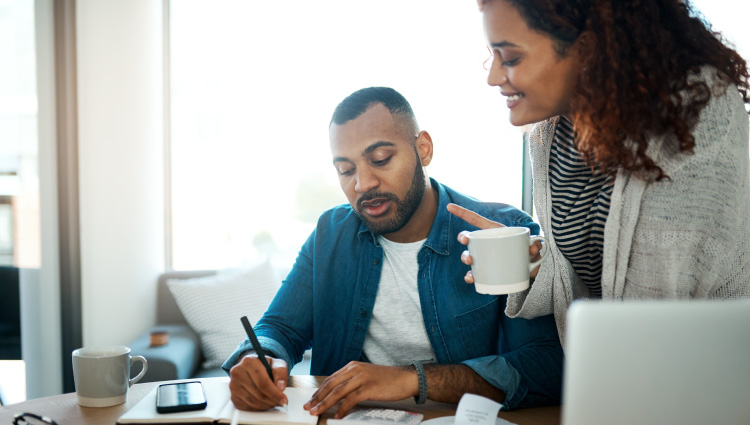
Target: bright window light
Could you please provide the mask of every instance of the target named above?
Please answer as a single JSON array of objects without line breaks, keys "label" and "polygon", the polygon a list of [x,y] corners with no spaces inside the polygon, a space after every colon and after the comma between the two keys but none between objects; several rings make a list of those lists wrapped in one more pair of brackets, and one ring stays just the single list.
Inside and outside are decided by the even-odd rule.
[{"label": "bright window light", "polygon": [[34,2],[30,0],[0,0],[0,265],[29,268],[39,268],[41,261],[40,212],[38,154],[36,63],[34,15]]},{"label": "bright window light", "polygon": [[352,91],[369,86],[390,86],[401,92],[411,103],[422,129],[431,133],[435,147],[434,161],[426,171],[440,182],[483,200],[505,202],[521,207],[522,131],[510,125],[507,110],[498,90],[488,86],[482,64],[488,55],[477,5],[461,1],[409,0],[352,1],[346,0],[268,2],[179,0],[171,3],[172,259],[174,269],[210,269],[241,266],[269,256],[291,263],[323,211],[346,201],[339,186],[328,143],[328,125],[335,106]]},{"label": "bright window light", "polygon": [[[290,264],[322,211],[345,201],[331,162],[327,129],[335,105],[358,88],[377,85],[392,86],[410,100],[422,128],[432,134],[436,156],[426,172],[440,181],[479,199],[521,205],[522,138],[520,130],[510,125],[507,110],[497,90],[488,86],[482,63],[488,56],[479,13],[474,2],[447,0],[345,0],[268,2],[179,0],[171,2],[172,216],[172,266],[176,269],[210,269],[240,266],[268,257]],[[747,58],[750,53],[750,32],[745,30],[749,6],[728,0],[697,0],[692,2]]]},{"label": "bright window light", "polygon": [[737,2],[730,0],[692,0],[691,3],[711,24],[713,30],[721,33],[739,52],[746,61],[750,56],[750,32],[747,27],[748,18],[750,18],[750,3],[746,2]]}]

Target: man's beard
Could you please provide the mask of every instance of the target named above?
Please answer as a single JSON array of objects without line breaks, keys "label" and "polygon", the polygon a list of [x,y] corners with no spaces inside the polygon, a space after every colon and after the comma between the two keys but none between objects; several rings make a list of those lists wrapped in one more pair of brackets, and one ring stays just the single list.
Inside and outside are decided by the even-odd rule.
[{"label": "man's beard", "polygon": [[[357,207],[355,211],[374,235],[381,235],[396,232],[405,226],[411,218],[421,203],[426,188],[425,175],[417,154],[417,162],[410,188],[402,201],[395,194],[386,192],[377,192],[367,193],[360,198],[357,202]],[[390,218],[376,221],[370,220],[367,215],[359,212],[362,208],[362,202],[377,198],[384,198],[392,202],[396,209],[395,215]]]}]

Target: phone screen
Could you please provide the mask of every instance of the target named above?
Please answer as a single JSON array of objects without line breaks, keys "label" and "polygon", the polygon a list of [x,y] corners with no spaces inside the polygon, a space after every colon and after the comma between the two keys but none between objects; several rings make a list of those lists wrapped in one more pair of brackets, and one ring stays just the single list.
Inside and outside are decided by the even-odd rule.
[{"label": "phone screen", "polygon": [[159,385],[157,392],[157,404],[156,408],[158,413],[167,413],[206,409],[207,403],[201,381],[192,381],[183,383],[165,384]]}]

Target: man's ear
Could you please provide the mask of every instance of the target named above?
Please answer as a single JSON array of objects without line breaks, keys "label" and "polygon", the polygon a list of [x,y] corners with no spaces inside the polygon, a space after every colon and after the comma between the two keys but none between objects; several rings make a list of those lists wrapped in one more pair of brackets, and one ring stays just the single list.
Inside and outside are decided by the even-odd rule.
[{"label": "man's ear", "polygon": [[432,159],[433,153],[433,143],[431,137],[427,131],[420,131],[415,142],[415,148],[420,158],[421,165],[426,166],[430,164]]}]

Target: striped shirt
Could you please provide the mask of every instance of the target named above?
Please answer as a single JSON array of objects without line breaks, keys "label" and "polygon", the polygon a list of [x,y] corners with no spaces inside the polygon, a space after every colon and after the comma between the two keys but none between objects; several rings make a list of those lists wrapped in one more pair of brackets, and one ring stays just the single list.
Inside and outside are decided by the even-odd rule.
[{"label": "striped shirt", "polygon": [[610,202],[613,187],[612,176],[601,174],[598,166],[593,169],[584,162],[574,143],[572,123],[562,116],[555,130],[554,142],[551,147],[549,166],[549,175],[552,209],[551,221],[554,238],[560,251],[568,260],[582,281],[590,287],[592,294],[601,298],[602,257],[604,237],[604,227],[609,212]]}]

